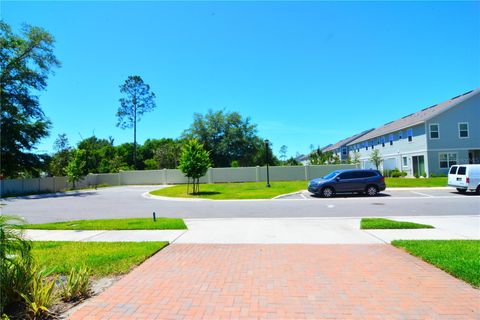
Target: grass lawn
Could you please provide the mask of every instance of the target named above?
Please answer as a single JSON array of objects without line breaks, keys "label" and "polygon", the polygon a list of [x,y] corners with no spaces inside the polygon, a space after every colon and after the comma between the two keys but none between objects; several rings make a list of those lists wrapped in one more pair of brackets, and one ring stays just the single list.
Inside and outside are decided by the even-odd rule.
[{"label": "grass lawn", "polygon": [[200,194],[196,195],[186,194],[186,185],[179,185],[157,190],[150,192],[153,195],[172,197],[199,198],[216,199],[269,199],[282,194],[290,193],[307,189],[307,181],[285,181],[279,182],[275,181],[270,183],[271,187],[266,189],[265,182],[224,183],[214,184],[200,184]]},{"label": "grass lawn", "polygon": [[103,276],[115,274],[122,274],[131,270],[134,266],[138,265],[168,244],[168,242],[74,242],[52,241],[34,241],[32,253],[34,257],[38,262],[40,266],[59,274],[65,274],[69,272],[71,268],[86,265],[91,271],[93,276]]},{"label": "grass lawn", "polygon": [[60,230],[153,230],[182,229],[187,229],[183,219],[175,218],[157,218],[155,223],[152,218],[133,218],[131,219],[112,219],[90,220],[80,220],[74,221],[39,224],[27,224],[22,226],[22,228],[29,229]]},{"label": "grass lawn", "polygon": [[437,177],[435,178],[385,178],[385,182],[388,188],[407,187],[447,187],[447,177]]},{"label": "grass lawn", "polygon": [[434,228],[433,226],[424,224],[412,223],[414,222],[396,221],[392,220],[383,218],[362,218],[360,224],[360,229],[417,229],[430,228]]},{"label": "grass lawn", "polygon": [[450,274],[467,282],[476,287],[480,287],[480,240],[396,240],[391,243],[397,247],[402,248],[413,255],[418,257],[429,263],[434,265]]}]

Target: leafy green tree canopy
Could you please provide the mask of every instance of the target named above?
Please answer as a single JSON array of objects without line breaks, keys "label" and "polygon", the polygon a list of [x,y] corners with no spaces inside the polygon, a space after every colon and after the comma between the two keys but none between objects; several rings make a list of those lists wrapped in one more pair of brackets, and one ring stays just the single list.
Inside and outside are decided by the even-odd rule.
[{"label": "leafy green tree canopy", "polygon": [[214,167],[229,167],[233,161],[237,161],[240,166],[253,165],[256,154],[262,146],[257,142],[262,141],[257,135],[256,125],[251,123],[249,118],[243,118],[239,113],[235,112],[215,111],[210,110],[204,115],[196,113],[192,125],[184,132],[183,137],[187,139],[197,139],[210,153]]},{"label": "leafy green tree canopy", "polygon": [[54,39],[48,32],[41,28],[28,25],[24,25],[20,35],[14,34],[7,23],[0,21],[0,99],[1,115],[0,119],[1,137],[0,145],[2,164],[0,173],[6,177],[17,177],[21,171],[28,171],[39,166],[41,158],[31,152],[40,139],[47,136],[51,125],[40,107],[38,97],[36,93],[45,89],[47,85],[48,76],[52,73],[52,69],[61,65],[53,53]]},{"label": "leafy green tree canopy", "polygon": [[[211,165],[210,157],[209,156],[209,152],[204,149],[203,145],[196,140],[192,139],[185,142],[181,155],[179,169],[187,176],[189,180],[192,179],[193,192],[194,194],[199,192],[199,178],[205,175],[208,169]],[[187,194],[189,186],[187,183]]]},{"label": "leafy green tree canopy", "polygon": [[68,178],[68,181],[73,183],[73,187],[75,190],[75,182],[80,181],[85,174],[86,159],[86,151],[81,149],[76,149],[73,153],[69,162],[65,170]]}]

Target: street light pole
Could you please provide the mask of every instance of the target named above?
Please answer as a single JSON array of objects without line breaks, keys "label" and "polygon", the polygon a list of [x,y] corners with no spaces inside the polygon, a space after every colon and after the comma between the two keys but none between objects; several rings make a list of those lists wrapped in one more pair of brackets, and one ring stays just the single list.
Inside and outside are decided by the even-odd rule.
[{"label": "street light pole", "polygon": [[265,139],[265,158],[267,173],[267,182],[266,187],[269,188],[270,188],[269,175],[269,160],[268,156],[269,146],[269,140],[267,139]]}]

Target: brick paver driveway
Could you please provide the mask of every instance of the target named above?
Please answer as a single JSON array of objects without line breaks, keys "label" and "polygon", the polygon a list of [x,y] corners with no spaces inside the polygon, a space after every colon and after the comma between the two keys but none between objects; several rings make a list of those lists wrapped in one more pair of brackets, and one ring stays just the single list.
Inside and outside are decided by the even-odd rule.
[{"label": "brick paver driveway", "polygon": [[243,245],[173,244],[157,254],[72,315],[71,319],[249,319],[261,318],[282,319],[320,319],[324,318],[357,319],[480,319],[479,291],[422,261],[388,245]]}]

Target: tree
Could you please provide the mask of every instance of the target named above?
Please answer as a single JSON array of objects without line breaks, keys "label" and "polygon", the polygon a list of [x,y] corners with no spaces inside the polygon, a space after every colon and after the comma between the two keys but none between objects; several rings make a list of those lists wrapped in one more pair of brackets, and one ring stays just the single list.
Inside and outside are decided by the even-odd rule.
[{"label": "tree", "polygon": [[283,161],[285,161],[287,157],[287,150],[288,150],[286,145],[282,145],[280,149],[280,159]]},{"label": "tree", "polygon": [[[256,125],[251,123],[249,118],[243,118],[239,113],[235,112],[215,111],[210,110],[204,115],[196,113],[192,125],[183,134],[183,138],[188,139],[197,139],[210,153],[214,167],[229,167],[234,160],[238,161],[240,166],[246,166],[255,164],[255,157],[257,153],[264,149],[263,142],[257,135]],[[258,164],[263,164],[263,161]]]},{"label": "tree", "polygon": [[136,134],[137,121],[139,121],[144,113],[152,111],[156,107],[155,100],[155,94],[150,91],[150,86],[144,82],[140,76],[129,76],[122,86],[120,86],[120,92],[125,96],[119,99],[120,105],[116,115],[118,119],[117,125],[124,129],[133,127],[134,131],[134,142],[133,158],[134,168],[137,169]]},{"label": "tree", "polygon": [[71,148],[66,134],[59,134],[57,138],[54,143],[53,148],[57,152],[53,156],[50,162],[50,173],[54,176],[65,176],[65,169],[68,165]]},{"label": "tree", "polygon": [[39,156],[31,152],[40,139],[48,135],[51,124],[44,114],[39,104],[38,93],[46,89],[48,77],[52,73],[52,69],[61,65],[53,53],[54,39],[48,32],[41,28],[28,25],[24,25],[20,35],[14,34],[9,25],[0,20],[0,106],[1,110],[0,125],[1,130],[0,153],[2,163],[0,171],[3,176],[15,178],[22,171],[31,171],[41,165],[42,160]]},{"label": "tree", "polygon": [[353,151],[352,158],[350,158],[350,162],[353,164],[357,164],[356,165],[360,164],[360,153],[357,151]]},{"label": "tree", "polygon": [[115,154],[115,149],[113,146],[113,138],[108,139],[100,139],[95,136],[91,136],[91,137],[84,139],[78,143],[77,148],[85,151],[84,157],[85,163],[85,173],[107,173],[111,171],[109,166],[110,160],[114,158]]},{"label": "tree", "polygon": [[298,162],[295,158],[291,157],[290,158],[286,160],[284,164],[288,166],[299,166],[302,164]]},{"label": "tree", "polygon": [[384,159],[380,156],[380,152],[378,149],[374,149],[371,154],[370,156],[370,160],[375,166],[378,171],[379,169],[379,167],[383,160]]},{"label": "tree", "polygon": [[78,149],[73,152],[70,160],[65,170],[68,178],[68,182],[72,182],[73,186],[73,189],[75,189],[75,182],[80,181],[85,174],[86,159],[86,150]]},{"label": "tree", "polygon": [[185,142],[181,155],[179,169],[186,175],[188,179],[187,188],[187,194],[189,190],[190,179],[192,179],[192,194],[199,194],[199,178],[205,175],[208,169],[211,165],[210,157],[209,156],[209,152],[204,149],[203,145],[202,145],[197,140],[193,139]]}]

